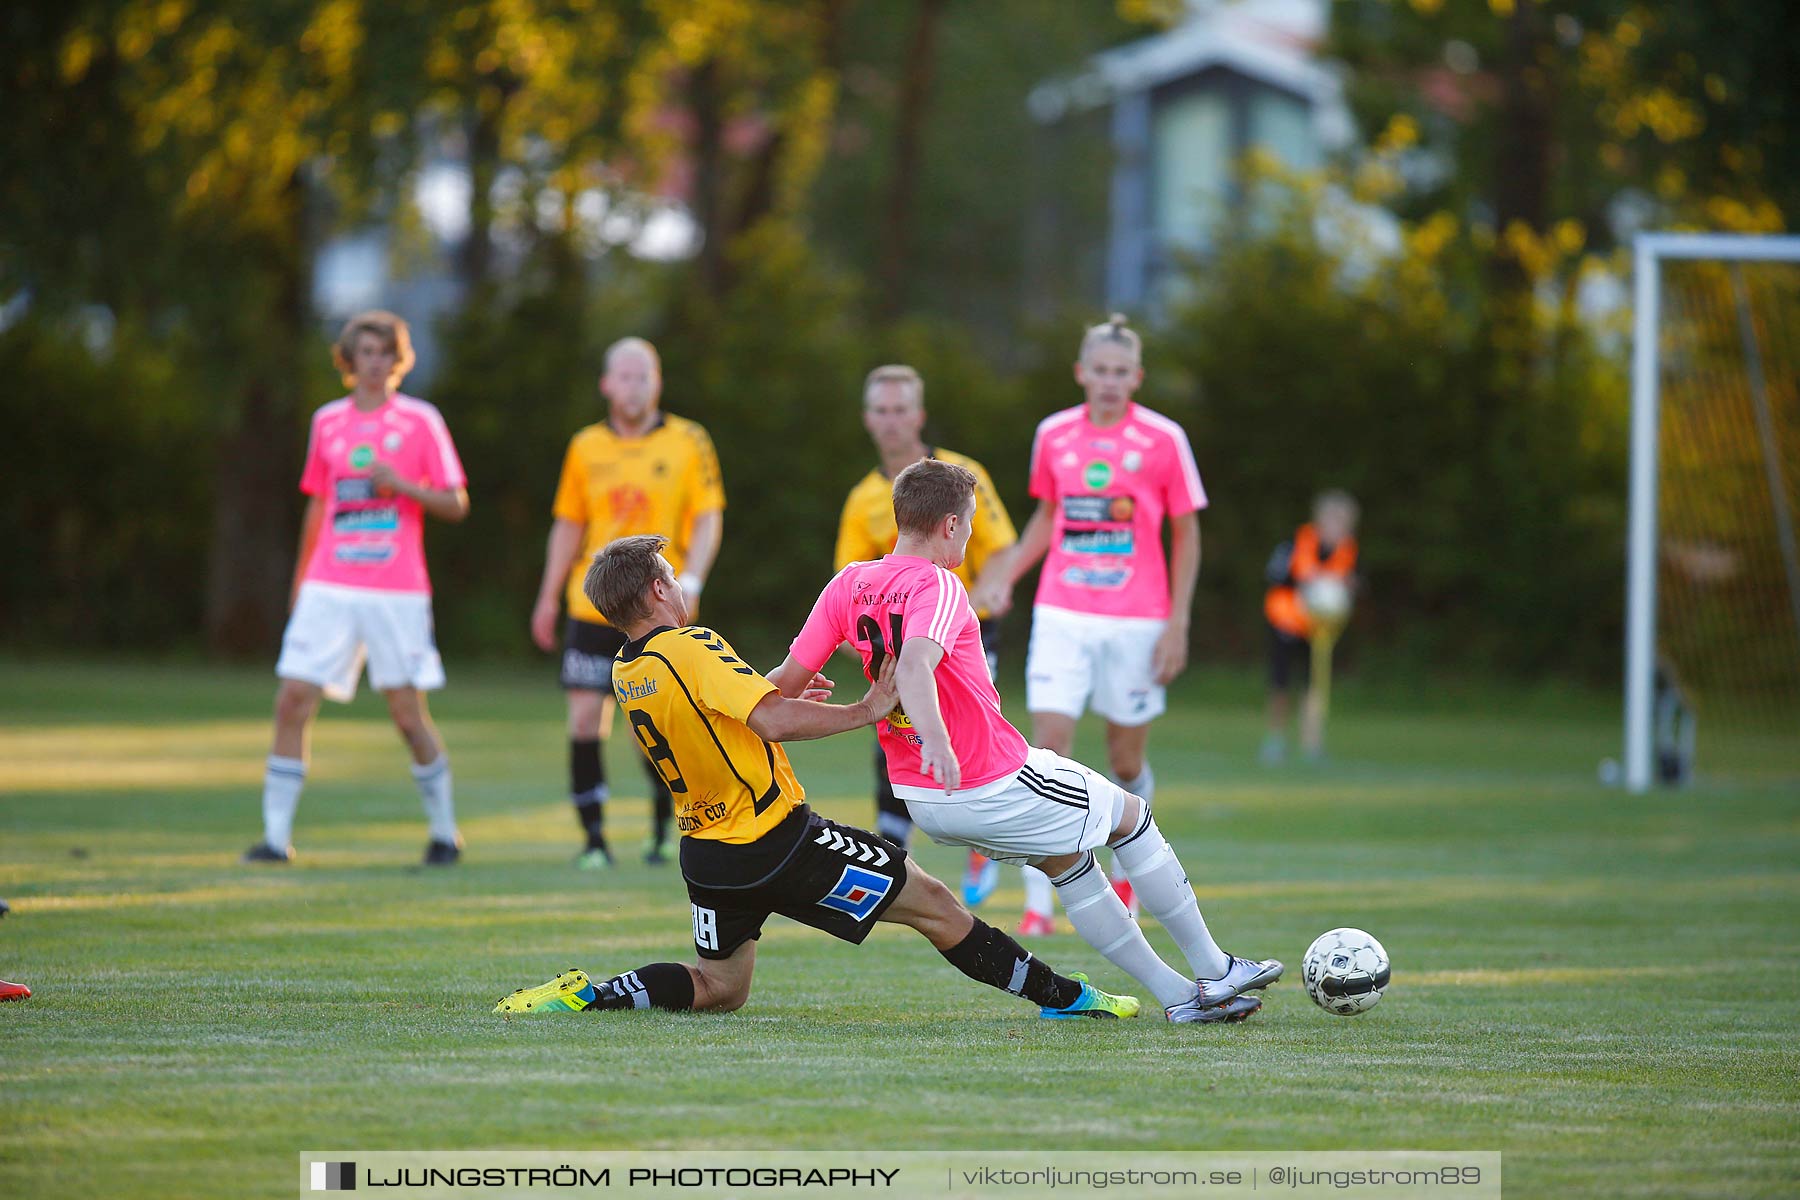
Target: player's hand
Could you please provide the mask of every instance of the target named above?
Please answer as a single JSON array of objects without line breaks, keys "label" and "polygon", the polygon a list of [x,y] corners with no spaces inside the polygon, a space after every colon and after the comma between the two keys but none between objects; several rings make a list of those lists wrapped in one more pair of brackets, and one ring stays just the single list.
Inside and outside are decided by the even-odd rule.
[{"label": "player's hand", "polygon": [[395,469],[388,463],[378,461],[371,470],[370,478],[377,495],[390,495],[397,492],[407,494],[405,482]]},{"label": "player's hand", "polygon": [[978,585],[971,593],[971,605],[979,612],[986,612],[991,620],[1005,616],[1012,606],[1012,588],[1003,584],[994,583],[987,585]]},{"label": "player's hand", "polygon": [[1163,632],[1152,651],[1152,668],[1157,686],[1165,686],[1185,670],[1188,660],[1188,630],[1171,624]]},{"label": "player's hand", "polygon": [[554,598],[541,600],[534,606],[530,623],[532,639],[539,649],[545,652],[552,652],[556,649],[555,631],[557,619],[560,613],[559,602]]},{"label": "player's hand", "polygon": [[820,673],[815,673],[798,698],[816,702],[824,702],[828,701],[835,685],[834,681]]},{"label": "player's hand", "polygon": [[946,794],[953,793],[960,785],[960,764],[947,741],[938,746],[928,741],[920,747],[921,769],[941,786]]},{"label": "player's hand", "polygon": [[879,671],[862,701],[869,709],[868,723],[873,724],[879,721],[894,709],[898,703],[898,689],[895,681],[897,658],[890,655],[885,658]]}]

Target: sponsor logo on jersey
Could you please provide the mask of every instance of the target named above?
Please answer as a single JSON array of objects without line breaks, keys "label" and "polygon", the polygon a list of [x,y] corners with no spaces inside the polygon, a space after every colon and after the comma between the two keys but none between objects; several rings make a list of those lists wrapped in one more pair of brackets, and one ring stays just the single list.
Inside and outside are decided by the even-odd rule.
[{"label": "sponsor logo on jersey", "polygon": [[897,731],[913,728],[913,723],[902,707],[897,705],[885,718],[891,729]]},{"label": "sponsor logo on jersey", "polygon": [[854,599],[857,604],[874,606],[883,605],[904,605],[910,594],[909,590],[894,592],[872,593],[858,596]]},{"label": "sponsor logo on jersey", "polygon": [[817,901],[819,905],[847,913],[858,921],[866,920],[885,897],[895,881],[889,877],[854,866],[846,866],[838,880],[829,893]]},{"label": "sponsor logo on jersey", "polygon": [[615,690],[621,704],[641,700],[657,693],[659,685],[655,679],[641,681],[628,680],[615,683]]},{"label": "sponsor logo on jersey", "polygon": [[1143,461],[1143,455],[1138,450],[1128,450],[1122,457],[1121,466],[1128,472],[1136,472],[1141,469]]},{"label": "sponsor logo on jersey", "polygon": [[387,563],[395,557],[396,549],[391,543],[379,542],[375,543],[349,543],[341,544],[334,548],[333,556],[336,561],[349,565],[379,565]]},{"label": "sponsor logo on jersey", "polygon": [[1131,578],[1133,571],[1128,567],[1097,569],[1070,567],[1061,572],[1060,580],[1071,587],[1105,590],[1117,590],[1123,588]]},{"label": "sponsor logo on jersey", "polygon": [[398,430],[392,430],[384,436],[382,443],[384,449],[390,453],[398,451],[403,443],[403,436]]},{"label": "sponsor logo on jersey", "polygon": [[336,499],[339,504],[365,502],[375,498],[372,480],[366,477],[338,479],[335,484]]},{"label": "sponsor logo on jersey", "polygon": [[351,450],[348,460],[350,467],[357,470],[365,470],[372,466],[375,460],[374,447],[366,443],[360,443]]},{"label": "sponsor logo on jersey", "polygon": [[1067,553],[1113,555],[1132,555],[1135,551],[1135,533],[1131,528],[1066,531],[1061,542],[1061,549]]},{"label": "sponsor logo on jersey", "polygon": [[337,511],[333,518],[333,530],[340,534],[349,534],[396,531],[399,526],[399,514],[396,506],[386,505],[370,508]]},{"label": "sponsor logo on jersey", "polygon": [[1110,464],[1102,460],[1097,459],[1089,462],[1083,470],[1083,477],[1085,485],[1089,488],[1096,491],[1103,489],[1110,483],[1112,476],[1112,468]]},{"label": "sponsor logo on jersey", "polygon": [[1063,515],[1066,522],[1084,524],[1101,524],[1130,521],[1135,513],[1135,502],[1131,496],[1068,496],[1063,499]]},{"label": "sponsor logo on jersey", "polygon": [[608,506],[616,529],[634,530],[648,527],[653,515],[651,497],[641,489],[628,483],[611,489],[608,495]]}]

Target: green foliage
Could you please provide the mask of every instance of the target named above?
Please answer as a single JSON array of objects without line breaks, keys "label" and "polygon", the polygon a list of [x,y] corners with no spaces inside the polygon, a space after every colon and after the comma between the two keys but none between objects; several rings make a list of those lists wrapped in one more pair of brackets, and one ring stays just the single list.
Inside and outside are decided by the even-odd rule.
[{"label": "green foliage", "polygon": [[[522,653],[557,463],[571,433],[604,413],[593,386],[607,342],[640,332],[664,348],[667,406],[712,430],[728,487],[727,537],[705,612],[739,639],[778,647],[829,568],[834,521],[845,492],[873,460],[856,415],[861,377],[878,362],[910,361],[926,376],[930,438],[983,460],[1022,524],[1027,446],[1036,420],[1079,399],[1068,366],[1095,292],[1109,164],[1102,113],[1040,129],[1024,107],[1030,87],[1182,10],[1156,0],[1101,5],[812,3],[801,0],[459,0],[449,5],[292,0],[259,8],[215,0],[107,0],[62,12],[22,4],[2,18],[16,53],[0,76],[4,159],[24,165],[1,180],[0,303],[28,297],[27,320],[0,338],[0,363],[31,383],[4,398],[38,459],[1,479],[7,548],[46,568],[0,585],[7,637],[107,646],[191,643],[204,622],[216,647],[265,654],[286,595],[304,414],[334,392],[307,295],[315,246],[368,218],[406,225],[409,184],[428,157],[459,138],[478,181],[469,216],[488,233],[453,256],[465,294],[428,393],[445,411],[470,471],[473,514],[462,527],[428,526],[443,638],[451,653]],[[1582,271],[1604,269],[1608,206],[1623,186],[1658,197],[1668,211],[1729,228],[1770,228],[1793,209],[1793,43],[1767,1],[1725,16],[1694,6],[1652,11],[1625,1],[1352,2],[1333,6],[1333,50],[1352,64],[1351,100],[1373,138],[1347,189],[1405,218],[1405,253],[1390,259],[1315,236],[1306,212],[1228,232],[1171,326],[1150,341],[1146,402],[1189,424],[1209,490],[1197,655],[1257,655],[1262,561],[1329,482],[1365,498],[1368,595],[1350,651],[1605,672],[1616,649],[1623,408],[1618,364],[1568,312]],[[603,249],[570,215],[589,190],[621,212],[662,194],[684,195],[706,235],[695,263],[652,266]],[[52,330],[85,304],[105,305],[122,330],[109,359]],[[915,172],[898,169],[906,129],[917,133]],[[165,565],[137,575],[127,545]]]},{"label": "green foliage", "polygon": [[15,382],[0,390],[0,423],[7,431],[6,469],[0,472],[0,555],[10,566],[0,577],[0,626],[15,645],[80,644],[143,648],[191,642],[199,623],[212,505],[211,445],[215,422],[203,394],[187,385],[169,352],[137,334],[121,331],[108,355],[94,355],[74,332],[26,321],[0,335],[0,376]]},{"label": "green foliage", "polygon": [[1256,620],[1266,556],[1310,514],[1312,496],[1330,485],[1348,488],[1364,505],[1361,569],[1369,584],[1357,617],[1360,634],[1414,662],[1461,660],[1521,671],[1556,669],[1604,673],[1616,662],[1623,525],[1623,379],[1578,325],[1556,324],[1533,371],[1494,351],[1486,326],[1449,305],[1446,258],[1424,253],[1416,231],[1400,257],[1379,258],[1320,241],[1309,204],[1299,203],[1270,235],[1229,245],[1192,278],[1192,299],[1148,353],[1153,382],[1171,360],[1188,374],[1156,389],[1188,424],[1214,506],[1203,516],[1205,551],[1198,628],[1228,633],[1246,651],[1261,632]]},{"label": "green foliage", "polygon": [[[1397,115],[1422,125],[1427,148],[1454,161],[1434,185],[1404,201],[1414,213],[1440,206],[1473,218],[1526,218],[1541,231],[1557,220],[1583,221],[1596,245],[1610,245],[1607,208],[1624,188],[1655,199],[1666,220],[1743,232],[1768,232],[1790,226],[1800,207],[1800,144],[1788,135],[1800,106],[1800,43],[1788,35],[1792,7],[1780,0],[1743,3],[1646,5],[1637,0],[1491,0],[1487,3],[1446,3],[1442,0],[1347,0],[1333,6],[1329,53],[1353,67],[1349,96],[1365,128],[1378,131]],[[1521,186],[1536,195],[1522,212],[1506,201],[1506,192]]]},{"label": "green foliage", "polygon": [[[913,236],[895,311],[944,317],[979,330],[991,356],[1002,359],[1016,335],[1015,313],[1023,303],[1039,301],[1026,290],[1052,267],[1034,258],[1087,259],[1092,246],[1046,245],[1045,230],[1025,228],[1050,212],[1085,232],[1103,237],[1111,147],[1074,117],[1054,127],[1038,126],[1025,105],[1032,87],[1080,67],[1085,57],[1112,43],[1150,33],[1100,4],[1045,4],[1037,0],[981,0],[946,4],[939,19],[931,87],[925,101],[920,165],[913,180]],[[899,83],[918,5],[909,2],[854,5],[847,23],[848,57],[831,149],[813,200],[816,242],[830,259],[873,279],[891,229],[885,218],[889,191],[895,187],[895,128],[903,116]]]},{"label": "green foliage", "polygon": [[724,543],[702,606],[704,617],[740,641],[785,646],[831,572],[837,511],[851,483],[867,468],[870,451],[856,414],[866,354],[852,280],[822,268],[799,237],[783,223],[769,220],[744,236],[733,251],[738,285],[721,300],[691,295],[664,335],[665,406],[706,426],[720,455],[727,498]]}]

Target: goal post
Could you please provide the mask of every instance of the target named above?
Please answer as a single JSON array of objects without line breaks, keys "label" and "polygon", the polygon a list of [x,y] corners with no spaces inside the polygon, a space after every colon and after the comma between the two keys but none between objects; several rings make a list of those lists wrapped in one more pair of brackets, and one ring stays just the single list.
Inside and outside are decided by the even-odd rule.
[{"label": "goal post", "polygon": [[1800,237],[1685,233],[1644,233],[1635,238],[1627,569],[1624,782],[1630,792],[1643,793],[1653,780],[1653,733],[1658,635],[1658,577],[1662,546],[1659,533],[1663,355],[1664,263],[1676,261],[1706,261],[1730,268],[1730,295],[1715,315],[1721,336],[1729,318],[1732,334],[1741,339],[1744,384],[1754,416],[1756,456],[1770,508],[1785,603],[1779,606],[1780,620],[1791,618],[1800,634],[1800,565],[1789,484],[1800,463],[1784,461],[1769,401],[1769,385],[1742,271],[1743,263],[1800,263]]}]

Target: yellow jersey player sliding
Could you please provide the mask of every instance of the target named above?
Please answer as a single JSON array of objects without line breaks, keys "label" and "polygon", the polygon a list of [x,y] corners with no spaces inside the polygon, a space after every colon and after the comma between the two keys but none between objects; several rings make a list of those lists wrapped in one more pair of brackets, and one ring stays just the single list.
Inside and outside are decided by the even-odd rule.
[{"label": "yellow jersey player sliding", "polygon": [[857,704],[821,703],[831,684],[819,675],[802,697],[786,698],[712,630],[689,626],[689,601],[662,551],[667,540],[653,534],[615,539],[596,556],[584,579],[584,592],[611,625],[628,635],[613,664],[612,693],[646,756],[673,794],[682,870],[689,891],[696,962],[646,964],[597,983],[575,968],[501,1000],[494,1011],[505,1013],[647,1009],[735,1011],[749,999],[757,939],[767,918],[775,912],[858,945],[878,920],[918,929],[958,971],[1039,1005],[1043,1017],[1134,1017],[1140,1008],[1137,998],[1104,994],[1079,976],[1061,976],[1006,934],[977,919],[938,881],[909,860],[905,849],[877,834],[813,814],[780,742],[813,739],[872,725],[896,707],[892,659]]}]

